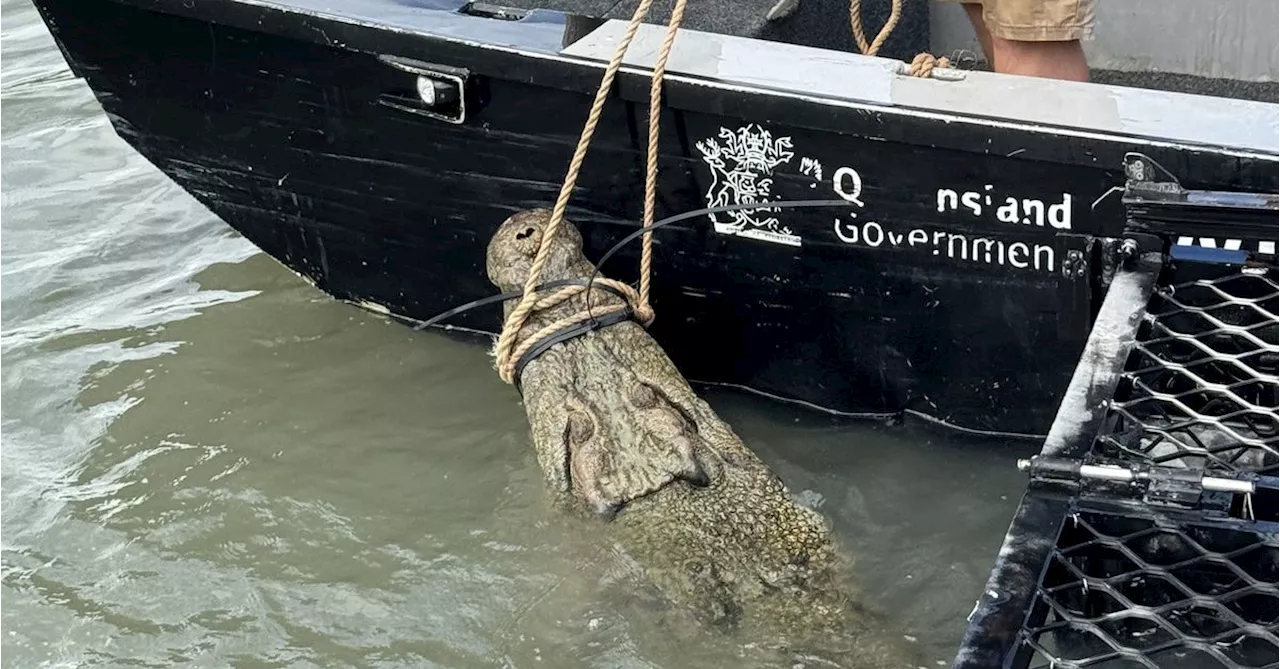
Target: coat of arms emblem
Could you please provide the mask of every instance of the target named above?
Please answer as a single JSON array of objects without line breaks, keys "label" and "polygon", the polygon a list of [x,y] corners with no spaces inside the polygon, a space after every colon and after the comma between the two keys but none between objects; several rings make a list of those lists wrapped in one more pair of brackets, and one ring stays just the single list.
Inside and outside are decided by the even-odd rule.
[{"label": "coat of arms emblem", "polygon": [[[712,182],[706,194],[709,207],[743,204],[766,203],[771,201],[774,169],[790,162],[794,155],[790,137],[774,138],[768,130],[757,124],[752,124],[734,131],[722,127],[717,137],[697,142],[696,146],[711,169]],[[801,245],[800,237],[776,218],[777,208],[760,207],[708,214],[717,232],[795,246]]]}]

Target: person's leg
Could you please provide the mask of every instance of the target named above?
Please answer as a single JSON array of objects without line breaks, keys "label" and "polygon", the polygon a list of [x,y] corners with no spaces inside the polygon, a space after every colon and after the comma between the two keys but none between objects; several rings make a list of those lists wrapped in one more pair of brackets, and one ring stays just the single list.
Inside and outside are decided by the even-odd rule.
[{"label": "person's leg", "polygon": [[987,29],[982,17],[983,7],[979,2],[964,2],[962,6],[966,12],[978,38],[984,55],[994,68],[994,63],[992,54],[993,50],[990,33]]},{"label": "person's leg", "polygon": [[1081,41],[1091,33],[1094,15],[1093,0],[985,0],[982,4],[967,2],[964,6],[989,62],[995,72],[1088,82],[1089,72]]},{"label": "person's leg", "polygon": [[995,71],[1003,73],[1077,81],[1089,81],[1089,71],[1080,40],[1035,42],[1007,40],[993,35],[992,40],[993,45],[992,64]]}]

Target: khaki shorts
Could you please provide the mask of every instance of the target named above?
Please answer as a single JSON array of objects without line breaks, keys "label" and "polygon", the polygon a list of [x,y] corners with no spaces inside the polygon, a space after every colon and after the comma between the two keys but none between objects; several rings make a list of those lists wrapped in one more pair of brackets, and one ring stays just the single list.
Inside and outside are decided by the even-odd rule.
[{"label": "khaki shorts", "polygon": [[983,20],[988,30],[993,36],[1016,41],[1055,41],[1086,40],[1091,39],[1095,15],[1095,0],[940,0],[944,2],[972,3],[982,5]]}]

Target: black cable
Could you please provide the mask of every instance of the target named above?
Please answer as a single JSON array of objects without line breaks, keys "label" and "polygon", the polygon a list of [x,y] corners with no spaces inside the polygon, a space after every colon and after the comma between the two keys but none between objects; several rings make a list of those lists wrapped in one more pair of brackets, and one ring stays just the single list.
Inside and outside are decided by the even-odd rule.
[{"label": "black cable", "polygon": [[[624,246],[647,232],[684,220],[709,214],[746,209],[797,208],[832,206],[847,206],[853,203],[842,199],[831,200],[804,200],[777,202],[740,204],[694,210],[662,219],[647,227],[642,227],[626,236],[606,252],[596,264],[587,282],[587,293],[591,290],[594,280],[605,262]],[[588,300],[587,309],[590,314],[592,307]]]},{"label": "black cable", "polygon": [[[785,209],[851,205],[847,200],[805,200],[739,204],[693,210],[662,219],[649,226],[638,229],[629,234],[603,254],[586,281],[579,278],[552,281],[538,286],[535,290],[566,285],[586,285],[589,292],[604,263],[626,245],[648,232],[685,220],[709,214],[748,209],[780,208]],[[634,316],[629,304],[626,310],[607,315],[603,321],[592,316],[589,320],[556,333],[537,345],[518,360],[515,381],[516,391],[521,392],[520,377],[523,367],[552,345],[596,329],[617,323]],[[913,409],[904,409],[898,413],[865,414],[869,417],[912,415],[929,422],[974,435],[1037,440],[1042,440],[1045,436],[995,431],[962,427]],[[444,319],[471,309],[520,297],[524,291],[512,291],[473,301],[446,311],[415,326],[413,330],[421,330]],[[606,283],[599,286],[626,301],[621,292]],[[857,416],[861,414],[836,412],[813,405],[809,405],[821,410],[838,415]],[[761,394],[752,388],[730,384],[708,384],[738,387]],[[777,399],[790,400],[762,393]],[[588,298],[588,313],[592,304]]]},{"label": "black cable", "polygon": [[[831,200],[805,200],[739,204],[693,210],[662,219],[647,227],[642,227],[629,234],[607,251],[595,265],[592,273],[587,280],[577,279],[558,280],[539,285],[535,290],[566,285],[586,285],[589,292],[604,263],[626,245],[646,233],[681,221],[715,213],[749,209],[765,209],[778,208],[783,209],[834,206],[846,206],[853,204],[841,198]],[[472,301],[441,313],[413,327],[416,332],[448,318],[476,308],[517,298],[523,296],[523,291],[512,291]],[[603,283],[602,287],[623,298],[619,292]],[[591,309],[590,299],[588,300],[588,313]]]},{"label": "black cable", "polygon": [[[414,326],[413,330],[420,331],[445,319],[474,308],[517,298],[523,295],[523,291],[512,291],[472,301],[441,313]],[[535,291],[568,285],[586,285],[586,281],[580,278],[557,280],[541,284],[535,287]],[[603,283],[601,287],[621,298],[625,299],[625,295],[608,284]]]},{"label": "black cable", "polygon": [[593,317],[583,322],[566,327],[541,340],[522,355],[516,362],[513,377],[517,392],[523,394],[521,383],[522,374],[525,367],[544,352],[556,344],[569,340],[595,330],[629,320],[635,315],[629,305],[625,309],[607,314],[599,319]]}]

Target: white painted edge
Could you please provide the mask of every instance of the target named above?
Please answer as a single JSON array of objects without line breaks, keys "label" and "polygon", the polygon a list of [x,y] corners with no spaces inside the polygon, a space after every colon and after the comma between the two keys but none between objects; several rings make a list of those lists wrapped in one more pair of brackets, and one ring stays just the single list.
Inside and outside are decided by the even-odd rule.
[{"label": "white painted edge", "polygon": [[1118,376],[1108,365],[1134,344],[1137,325],[1145,313],[1142,309],[1134,311],[1132,305],[1144,305],[1149,296],[1149,290],[1142,288],[1147,278],[1139,272],[1119,272],[1113,279],[1092,329],[1089,339],[1060,402],[1058,410],[1042,448],[1041,455],[1050,456],[1058,454],[1085,428],[1092,418],[1091,410],[1099,408],[1087,405],[1090,390],[1097,385],[1115,383]]},{"label": "white painted edge", "polygon": [[[682,29],[677,36],[668,60],[667,71],[762,88],[827,93],[843,99],[890,105],[893,74],[902,63],[884,58],[858,56],[850,60],[845,53],[789,44]],[[610,20],[562,51],[563,55],[609,62],[626,32],[627,21]],[[642,23],[622,60],[624,65],[651,70],[666,33],[666,26]]]},{"label": "white painted edge", "polygon": [[[965,72],[962,80],[920,79],[900,73],[904,64],[894,60],[776,42],[682,29],[677,35],[667,66],[668,73],[765,91],[778,91],[825,100],[860,103],[888,112],[911,110],[948,115],[969,120],[1033,124],[1052,134],[1055,128],[1197,146],[1220,147],[1280,156],[1280,104],[1090,83],[1073,82],[975,71]],[[626,21],[610,20],[559,53],[563,56],[608,63],[625,32]],[[642,24],[624,58],[623,65],[651,70],[666,26]]]}]

